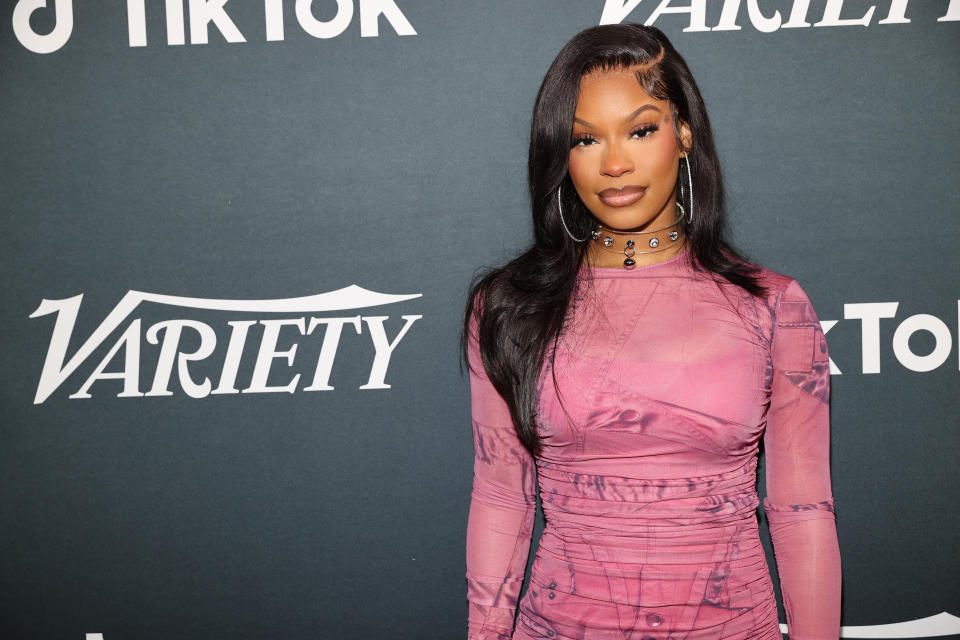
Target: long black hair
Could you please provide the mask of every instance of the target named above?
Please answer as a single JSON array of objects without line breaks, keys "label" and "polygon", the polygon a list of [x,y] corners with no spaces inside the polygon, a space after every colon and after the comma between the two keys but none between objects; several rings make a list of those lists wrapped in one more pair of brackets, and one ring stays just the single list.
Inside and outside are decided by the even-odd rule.
[{"label": "long black hair", "polygon": [[[692,146],[687,155],[695,192],[693,223],[684,216],[683,229],[690,248],[691,264],[700,272],[710,272],[758,297],[767,293],[756,277],[756,270],[726,239],[723,182],[707,112],[701,94],[684,60],[659,28],[630,23],[590,27],[575,35],[558,53],[542,82],[533,108],[528,159],[528,180],[534,235],[533,245],[506,265],[477,275],[470,288],[463,319],[460,353],[469,366],[468,346],[471,319],[475,319],[483,366],[491,383],[506,402],[519,438],[532,454],[540,451],[540,440],[536,428],[536,391],[544,357],[551,342],[555,348],[576,283],[578,270],[586,254],[587,243],[573,241],[561,226],[556,193],[562,187],[564,217],[571,232],[578,238],[588,237],[595,219],[577,195],[567,171],[573,124],[581,77],[594,70],[635,69],[638,81],[651,97],[667,101],[675,111],[674,132],[679,138],[678,119],[691,126]],[[684,208],[691,206],[689,189],[684,188]]]}]

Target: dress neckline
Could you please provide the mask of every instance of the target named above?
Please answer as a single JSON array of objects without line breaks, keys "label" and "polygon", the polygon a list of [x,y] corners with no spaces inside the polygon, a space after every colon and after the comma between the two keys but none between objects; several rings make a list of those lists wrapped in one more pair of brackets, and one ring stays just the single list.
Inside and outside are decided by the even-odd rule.
[{"label": "dress neckline", "polygon": [[580,274],[586,277],[595,278],[625,278],[640,276],[651,275],[677,271],[687,264],[690,251],[690,246],[688,242],[681,251],[671,258],[647,265],[637,265],[630,269],[619,267],[603,267],[581,264],[580,269]]}]

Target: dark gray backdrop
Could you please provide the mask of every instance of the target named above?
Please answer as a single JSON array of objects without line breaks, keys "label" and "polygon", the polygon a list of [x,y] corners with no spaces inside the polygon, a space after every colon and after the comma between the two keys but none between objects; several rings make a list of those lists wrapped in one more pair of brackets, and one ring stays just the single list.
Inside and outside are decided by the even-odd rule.
[{"label": "dark gray backdrop", "polygon": [[[525,171],[529,118],[539,81],[567,38],[625,4],[614,1],[438,2],[395,0],[416,35],[403,35],[382,15],[376,36],[361,36],[361,14],[394,3],[358,0],[350,24],[335,38],[315,38],[299,27],[293,0],[282,2],[284,39],[267,40],[265,9],[277,1],[232,0],[222,7],[246,42],[229,42],[212,21],[206,45],[190,40],[193,2],[185,3],[186,45],[168,45],[162,1],[143,2],[147,45],[131,47],[127,2],[74,2],[72,34],[55,52],[32,52],[14,32],[15,1],[5,1],[0,29],[0,134],[3,292],[0,571],[0,636],[15,638],[278,638],[456,638],[465,636],[464,538],[472,469],[468,387],[458,368],[457,337],[465,289],[478,267],[504,262],[529,242]],[[912,0],[902,22],[884,21],[896,0],[811,0],[808,23],[840,4],[843,21],[869,15],[869,24],[757,30],[741,6],[735,30],[693,31],[689,14],[665,13],[655,19],[687,60],[707,101],[724,166],[734,240],[754,261],[799,279],[826,324],[833,363],[832,461],[844,579],[843,626],[882,625],[960,611],[958,473],[959,420],[958,159],[959,9],[947,0]],[[219,380],[225,360],[238,366],[236,389],[249,386],[267,321],[356,316],[387,318],[344,325],[326,391],[306,391],[322,348],[324,325],[305,337],[291,324],[280,325],[275,353],[297,346],[295,358],[266,352],[271,387],[303,374],[294,392],[187,395],[173,363],[167,396],[121,397],[122,379],[94,380],[86,398],[72,398],[129,327],[135,326],[105,371],[139,372],[138,393],[150,391],[162,349],[146,339],[151,325],[183,319],[208,326],[217,343],[211,356],[186,365],[193,381]],[[66,353],[68,360],[130,290],[190,298],[275,300],[327,293],[353,284],[383,294],[422,294],[400,302],[336,311],[264,303],[254,310],[194,308],[145,300],[44,401],[34,403],[58,315],[32,315],[43,302],[83,296]],[[405,324],[402,316],[417,316],[391,354],[382,389],[365,389],[374,357],[372,321],[392,340]],[[947,348],[945,362],[926,372],[893,347],[898,326],[919,313],[896,335],[916,357]],[[898,303],[892,317],[862,323],[853,304]],[[232,326],[251,321],[247,343],[232,359],[226,353]],[[32,13],[28,26],[40,35],[55,27],[52,7]],[[765,16],[788,14],[802,1],[757,2]],[[188,354],[203,345],[197,330],[186,327],[178,349]],[[626,18],[646,22],[661,1],[644,0]],[[336,2],[316,0],[314,19],[333,20]],[[724,2],[710,0],[705,24],[717,26]],[[960,633],[960,626],[931,622],[937,633]],[[124,366],[136,343],[140,361]]]}]

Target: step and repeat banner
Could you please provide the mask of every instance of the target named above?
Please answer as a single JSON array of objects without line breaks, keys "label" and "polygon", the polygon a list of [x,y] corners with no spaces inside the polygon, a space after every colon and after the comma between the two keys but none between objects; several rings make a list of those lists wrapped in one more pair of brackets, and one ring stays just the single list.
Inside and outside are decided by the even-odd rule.
[{"label": "step and repeat banner", "polygon": [[[458,330],[467,287],[477,270],[509,260],[531,241],[525,167],[530,117],[539,83],[562,44],[584,27],[629,21],[662,28],[689,64],[707,102],[724,168],[733,240],[751,260],[798,279],[816,306],[832,353],[832,471],[844,580],[844,638],[943,637],[960,634],[960,277],[960,124],[960,0],[109,0],[6,0],[0,18],[0,136],[3,275],[0,474],[0,637],[122,640],[146,638],[458,638],[466,636],[465,536],[473,462],[468,383],[458,363]],[[776,568],[760,513],[772,573]]]}]

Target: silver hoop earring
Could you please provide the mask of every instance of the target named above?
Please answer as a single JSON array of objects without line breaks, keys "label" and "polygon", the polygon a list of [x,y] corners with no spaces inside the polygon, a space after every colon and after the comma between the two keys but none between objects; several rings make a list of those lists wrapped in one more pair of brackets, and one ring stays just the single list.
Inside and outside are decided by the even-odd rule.
[{"label": "silver hoop earring", "polygon": [[557,201],[560,220],[562,224],[564,229],[569,237],[577,243],[581,243],[587,240],[590,236],[580,239],[576,238],[570,231],[565,222],[563,215],[561,200],[561,195],[562,183],[557,190]]},{"label": "silver hoop earring", "polygon": [[[689,153],[684,156],[686,162],[685,162],[688,175],[689,197],[690,201],[689,222],[693,222],[693,204],[694,200],[693,198],[692,177],[691,173],[690,164]],[[682,198],[682,183],[681,185],[681,200]]]}]

